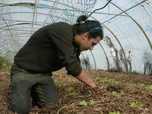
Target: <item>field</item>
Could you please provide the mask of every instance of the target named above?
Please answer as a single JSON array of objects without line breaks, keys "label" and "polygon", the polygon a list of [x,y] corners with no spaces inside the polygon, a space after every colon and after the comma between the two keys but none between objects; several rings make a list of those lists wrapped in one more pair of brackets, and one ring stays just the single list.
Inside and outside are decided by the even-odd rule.
[{"label": "field", "polygon": [[[114,72],[100,71],[86,70],[87,74],[93,79],[98,87],[96,88],[91,88],[87,86],[81,82],[71,76],[67,75],[65,69],[61,69],[60,71],[54,72],[52,77],[57,86],[59,93],[60,97],[58,103],[55,104],[53,103],[48,104],[47,106],[41,109],[40,109],[36,107],[31,108],[30,114],[152,114],[152,76],[141,75],[137,74],[125,73],[118,73]],[[0,69],[0,114],[14,114],[7,109],[7,100],[9,88],[10,80],[9,73],[9,69]]]}]

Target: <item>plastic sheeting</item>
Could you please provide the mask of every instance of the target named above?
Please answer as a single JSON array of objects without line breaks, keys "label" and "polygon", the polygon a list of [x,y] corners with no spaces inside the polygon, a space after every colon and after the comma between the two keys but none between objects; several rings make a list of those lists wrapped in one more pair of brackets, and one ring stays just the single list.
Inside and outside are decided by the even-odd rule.
[{"label": "plastic sheeting", "polygon": [[[80,57],[82,62],[82,66],[87,69],[106,70],[115,71],[134,72],[144,74],[152,74],[152,11],[152,0],[112,0],[104,9],[97,11],[91,15],[90,19],[98,20],[104,27],[104,38],[92,51],[88,51],[82,52]],[[15,54],[26,42],[33,33],[34,32],[41,27],[51,23],[62,21],[72,24],[74,24],[78,16],[83,14],[88,15],[95,9],[103,7],[108,1],[106,0],[12,0],[0,0],[0,54],[4,56],[8,59],[12,61],[12,59]]]}]

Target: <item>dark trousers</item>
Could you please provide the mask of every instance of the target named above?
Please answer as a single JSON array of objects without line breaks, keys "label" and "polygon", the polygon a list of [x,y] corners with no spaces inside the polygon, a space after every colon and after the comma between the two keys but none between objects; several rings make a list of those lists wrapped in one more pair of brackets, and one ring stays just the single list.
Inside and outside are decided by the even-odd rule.
[{"label": "dark trousers", "polygon": [[47,104],[51,102],[57,102],[58,98],[58,93],[55,85],[53,79],[52,79],[50,74],[32,73],[26,71],[22,69],[15,64],[14,63],[11,69],[11,80],[10,91],[8,101],[8,107],[10,110],[19,114],[28,114],[32,105],[34,106],[36,105],[40,107],[44,107]]}]

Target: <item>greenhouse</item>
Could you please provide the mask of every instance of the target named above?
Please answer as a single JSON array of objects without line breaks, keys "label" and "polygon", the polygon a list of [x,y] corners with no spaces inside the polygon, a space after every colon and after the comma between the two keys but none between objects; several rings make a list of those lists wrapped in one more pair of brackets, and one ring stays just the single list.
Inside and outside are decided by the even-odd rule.
[{"label": "greenhouse", "polygon": [[[58,22],[65,22],[71,25],[75,24],[78,17],[85,14],[88,18],[88,20],[95,20],[99,22],[103,27],[104,36],[102,40],[95,46],[93,50],[82,51],[79,56],[81,63],[81,67],[86,70],[89,75],[97,75],[97,78],[93,77],[93,81],[98,80],[103,83],[107,85],[99,86],[104,88],[99,88],[98,87],[99,92],[101,89],[103,91],[98,93],[101,94],[108,92],[113,92],[110,94],[114,94],[113,91],[117,92],[116,98],[113,99],[119,100],[119,106],[116,102],[111,102],[111,98],[109,94],[104,99],[97,97],[94,94],[92,89],[88,87],[88,89],[93,93],[89,93],[85,87],[83,88],[86,93],[84,95],[88,101],[93,100],[97,102],[93,106],[87,105],[90,109],[95,110],[91,114],[125,114],[129,113],[134,114],[150,114],[152,111],[152,103],[147,104],[152,101],[152,89],[148,89],[146,88],[150,88],[152,83],[152,10],[152,0],[0,0],[0,56],[4,58],[7,63],[0,63],[4,67],[8,64],[14,63],[14,58],[17,53],[27,42],[34,33],[41,28],[48,25]],[[59,90],[67,101],[62,102],[60,101],[59,106],[51,104],[47,110],[47,108],[41,109],[32,109],[31,114],[85,114],[89,113],[85,106],[78,106],[81,104],[73,100],[68,102],[68,98],[63,95],[61,85],[67,81],[60,79],[64,73],[68,77],[63,68],[63,71],[58,71],[53,74],[59,76],[59,79],[55,77],[54,81],[57,80],[64,81],[61,83],[55,82],[59,88]],[[10,79],[8,78],[9,72],[4,70],[10,70],[10,68],[6,69],[0,67],[0,81],[4,82],[0,86],[5,95],[8,91],[9,83]],[[109,85],[108,84],[111,83],[110,79],[118,75],[114,73],[120,73],[120,82],[126,79],[126,81],[135,80],[129,83],[130,85],[136,82],[136,85],[130,86],[130,88],[124,89],[124,85],[120,85],[116,83]],[[13,114],[6,109],[6,102],[7,96],[1,95],[0,97],[0,113]],[[143,104],[136,108],[131,107],[124,110],[120,105],[125,100],[128,104],[135,103],[139,103]],[[75,86],[72,86],[73,82],[79,85],[79,82],[71,81],[75,79],[71,78],[65,78],[69,81],[70,80],[69,84],[76,90]],[[130,102],[129,99],[134,93],[138,95],[139,94],[140,98],[134,99]],[[80,99],[79,95],[75,98],[69,93],[70,99],[76,99]],[[139,75],[137,81],[130,75]],[[133,91],[127,96],[125,96],[125,92],[129,91]],[[103,79],[107,78],[106,82],[101,81],[100,76]],[[115,74],[111,74],[110,77],[106,77],[109,72]],[[122,89],[124,92],[124,95],[120,95]],[[98,104],[103,107],[104,108],[99,108]],[[102,100],[100,102],[95,100],[98,99]],[[127,107],[125,102],[124,104],[123,107]],[[71,91],[66,89],[64,92]],[[69,88],[68,84],[64,84]],[[127,98],[119,98],[122,96]],[[118,76],[115,81],[118,81]],[[4,97],[4,102],[1,98]],[[81,96],[84,94],[80,92]],[[50,111],[54,109],[53,113]],[[144,86],[138,86],[142,84]],[[89,95],[87,97],[87,91]],[[133,93],[134,90],[137,92]],[[79,93],[78,91],[74,91]]]},{"label": "greenhouse", "polygon": [[[97,45],[93,51],[82,52],[81,57],[82,60],[88,58],[90,65],[91,69],[116,70],[121,70],[127,72],[152,73],[150,70],[152,65],[152,37],[152,20],[151,22],[152,14],[152,5],[151,0],[136,0],[122,1],[114,0],[109,3],[106,7],[100,10],[94,12],[89,18],[91,20],[97,20],[103,25],[104,29],[104,39]],[[21,0],[17,1],[13,0],[1,0],[1,4],[0,29],[0,54],[7,58],[9,60],[13,60],[13,56],[27,41],[34,32],[41,27],[52,23],[61,21],[66,22],[73,24],[76,22],[77,17],[84,14],[87,15],[91,14],[92,10],[99,9],[107,3],[107,1],[91,0],[77,0],[73,1],[67,0],[60,0],[56,1],[52,0],[36,0],[32,2],[29,0]]]}]

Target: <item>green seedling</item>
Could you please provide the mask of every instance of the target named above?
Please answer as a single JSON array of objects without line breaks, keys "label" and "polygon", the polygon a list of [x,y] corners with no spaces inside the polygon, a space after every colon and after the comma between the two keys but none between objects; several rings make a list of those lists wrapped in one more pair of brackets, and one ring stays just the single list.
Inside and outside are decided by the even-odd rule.
[{"label": "green seedling", "polygon": [[131,87],[138,86],[146,86],[143,84],[126,84]]},{"label": "green seedling", "polygon": [[111,84],[114,85],[118,85],[118,82],[116,81],[112,81]]},{"label": "green seedling", "polygon": [[79,92],[74,92],[69,95],[71,95],[76,96],[74,95],[79,95],[81,93]]},{"label": "green seedling", "polygon": [[148,85],[150,86],[146,87],[147,89],[152,91],[152,85]]},{"label": "green seedling", "polygon": [[120,114],[120,112],[118,111],[114,112],[109,112],[109,114]]},{"label": "green seedling", "polygon": [[76,79],[71,79],[72,82],[76,82]]},{"label": "green seedling", "polygon": [[137,86],[137,84],[126,84],[131,87]]},{"label": "green seedling", "polygon": [[113,90],[112,95],[119,96],[125,95],[124,94],[124,92],[122,92],[118,93],[114,91]]},{"label": "green seedling", "polygon": [[140,108],[144,105],[142,104],[138,104],[138,101],[134,102],[130,102],[129,101],[130,107],[136,108]]},{"label": "green seedling", "polygon": [[72,87],[68,87],[70,88],[66,88],[65,91],[68,92],[73,90],[75,88]]},{"label": "green seedling", "polygon": [[67,78],[69,81],[73,82],[77,81],[75,79]]},{"label": "green seedling", "polygon": [[143,84],[137,84],[137,86],[146,86]]},{"label": "green seedling", "polygon": [[89,105],[93,105],[97,103],[96,102],[92,100],[90,100],[89,103]]},{"label": "green seedling", "polygon": [[87,102],[83,100],[79,102],[79,105],[83,106],[87,106]]},{"label": "green seedling", "polygon": [[66,78],[70,81],[71,81],[71,78],[70,77]]},{"label": "green seedling", "polygon": [[60,87],[62,87],[66,84],[61,83],[57,86]]},{"label": "green seedling", "polygon": [[106,77],[101,80],[100,81],[101,83],[105,83],[109,81]]},{"label": "green seedling", "polygon": [[93,81],[96,81],[100,78],[93,78]]},{"label": "green seedling", "polygon": [[125,82],[125,80],[121,80],[121,82]]}]

